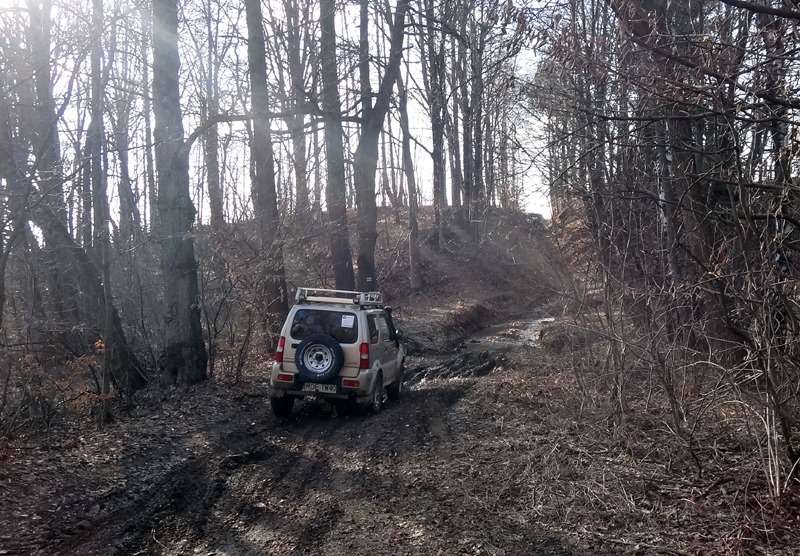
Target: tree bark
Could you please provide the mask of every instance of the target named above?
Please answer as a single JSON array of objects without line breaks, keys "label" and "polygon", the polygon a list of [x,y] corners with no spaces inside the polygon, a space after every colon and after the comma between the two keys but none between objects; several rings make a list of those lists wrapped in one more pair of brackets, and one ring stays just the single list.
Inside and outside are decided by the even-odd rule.
[{"label": "tree bark", "polygon": [[459,139],[459,107],[460,101],[459,97],[460,89],[458,85],[458,77],[457,75],[458,67],[455,42],[456,38],[451,38],[451,60],[450,85],[452,100],[452,113],[446,114],[446,122],[451,175],[451,203],[453,207],[460,207],[462,203],[461,200],[461,193],[463,189],[463,179]]},{"label": "tree bark", "polygon": [[[211,228],[216,232],[221,232],[224,228],[223,195],[220,182],[219,153],[219,132],[217,123],[213,123],[208,126],[205,136],[204,146],[206,166]],[[211,1],[207,4],[206,23],[206,32],[208,48],[207,57],[207,67],[205,83],[205,115],[207,121],[213,122],[219,112],[217,73],[218,64],[215,54],[216,44],[211,22]]]},{"label": "tree bark", "polygon": [[246,15],[248,35],[248,62],[252,100],[253,124],[253,138],[251,144],[251,156],[255,162],[252,188],[260,237],[261,249],[265,271],[265,299],[263,310],[278,314],[276,321],[286,314],[288,308],[282,248],[278,237],[279,225],[279,217],[276,192],[274,154],[270,136],[269,103],[266,81],[266,65],[263,21],[260,0],[245,0]]},{"label": "tree bark", "polygon": [[444,39],[437,41],[436,23],[433,0],[423,0],[425,24],[420,26],[424,31],[425,36],[423,54],[423,71],[427,72],[428,96],[428,101],[430,113],[432,141],[433,183],[434,225],[437,248],[443,244],[443,234],[442,213],[446,203],[446,175],[444,139],[445,135],[444,124],[445,99],[444,90],[445,83],[444,50]]},{"label": "tree bark", "polygon": [[286,122],[289,126],[292,145],[296,200],[295,207],[295,214],[301,224],[308,218],[309,201],[308,180],[308,163],[306,150],[305,119],[303,112],[303,107],[305,100],[304,68],[301,55],[301,32],[299,12],[296,0],[286,0],[284,4],[287,18],[287,54],[291,92],[290,96],[293,113]]},{"label": "tree bark", "polygon": [[459,95],[461,102],[461,111],[463,119],[462,155],[463,159],[463,219],[464,225],[468,230],[472,216],[473,192],[474,187],[473,180],[473,114],[469,86],[469,67],[467,53],[467,21],[469,14],[466,3],[462,2],[461,7],[459,31],[464,40],[459,41],[458,50],[458,64],[460,71]]},{"label": "tree bark", "polygon": [[405,19],[410,0],[398,0],[396,11],[392,25],[389,60],[376,97],[375,105],[371,108],[368,119],[364,122],[355,156],[355,173],[354,177],[358,209],[358,287],[363,290],[375,290],[378,286],[375,265],[375,248],[377,237],[377,209],[375,195],[375,182],[378,158],[378,141],[383,122],[390,105],[390,98],[397,78],[402,57],[402,48],[405,32]]},{"label": "tree bark", "polygon": [[179,72],[177,0],[154,0],[154,21],[158,22],[153,34],[154,71],[153,91],[156,125],[156,168],[159,180],[158,209],[160,222],[158,231],[163,253],[162,260],[166,310],[166,330],[165,345],[159,360],[163,381],[168,384],[192,384],[206,379],[207,355],[201,329],[198,290],[197,266],[191,233],[196,212],[189,193],[188,152],[185,145],[180,103]]},{"label": "tree bark", "polygon": [[155,176],[155,166],[153,156],[153,138],[151,117],[152,107],[149,72],[149,51],[152,32],[152,14],[148,8],[142,6],[140,10],[141,20],[141,45],[140,49],[142,61],[142,84],[144,129],[145,147],[144,145],[146,186],[149,210],[149,231],[154,235],[158,221],[157,186]]},{"label": "tree bark", "polygon": [[416,291],[422,288],[423,284],[420,263],[420,258],[418,220],[418,198],[413,161],[410,144],[411,140],[407,107],[407,93],[402,78],[398,77],[397,83],[398,87],[400,123],[402,138],[402,149],[403,169],[407,179],[409,210],[409,276],[411,289]]},{"label": "tree bark", "polygon": [[62,177],[63,173],[60,144],[57,125],[58,117],[52,89],[50,52],[51,34],[51,0],[29,0],[28,9],[30,20],[30,46],[34,85],[37,101],[37,118],[36,133],[39,153],[37,168],[45,198],[61,219],[66,223],[66,213],[64,199]]},{"label": "tree bark", "polygon": [[325,139],[327,174],[326,191],[326,199],[330,232],[330,247],[335,279],[336,289],[353,290],[355,283],[346,212],[347,202],[347,186],[344,162],[343,135],[336,55],[335,0],[320,0],[321,52],[322,102],[325,121]]}]

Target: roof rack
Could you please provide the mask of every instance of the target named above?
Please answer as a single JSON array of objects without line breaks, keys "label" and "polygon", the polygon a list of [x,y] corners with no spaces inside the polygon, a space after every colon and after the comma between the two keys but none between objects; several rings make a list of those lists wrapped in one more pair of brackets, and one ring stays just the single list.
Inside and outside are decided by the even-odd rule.
[{"label": "roof rack", "polygon": [[307,288],[302,287],[297,289],[295,299],[297,303],[314,303],[347,304],[358,305],[364,307],[368,306],[383,307],[383,295],[379,292],[362,292],[342,290]]}]

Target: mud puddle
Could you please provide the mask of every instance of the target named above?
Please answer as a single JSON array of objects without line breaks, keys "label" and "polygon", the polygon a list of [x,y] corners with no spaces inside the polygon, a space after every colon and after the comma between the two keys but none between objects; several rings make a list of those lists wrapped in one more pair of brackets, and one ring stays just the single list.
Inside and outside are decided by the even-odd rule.
[{"label": "mud puddle", "polygon": [[490,351],[502,352],[521,347],[535,347],[539,343],[541,331],[546,325],[555,321],[553,317],[517,320],[494,325],[482,330],[464,342],[461,349],[472,352]]},{"label": "mud puddle", "polygon": [[485,376],[507,363],[506,353],[516,349],[536,346],[539,342],[541,331],[546,324],[554,322],[554,317],[509,321],[486,328],[465,340],[454,354],[424,357],[414,361],[407,371],[406,385],[412,388],[426,381],[435,379],[444,380]]}]

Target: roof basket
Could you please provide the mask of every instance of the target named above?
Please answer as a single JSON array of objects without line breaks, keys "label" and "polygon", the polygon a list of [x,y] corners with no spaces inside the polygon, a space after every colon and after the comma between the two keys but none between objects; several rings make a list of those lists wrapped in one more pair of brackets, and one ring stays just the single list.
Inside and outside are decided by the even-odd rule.
[{"label": "roof basket", "polygon": [[362,292],[341,290],[310,288],[298,288],[296,294],[295,299],[297,303],[318,303],[341,304],[349,304],[363,306],[370,306],[383,307],[383,295],[379,292]]}]

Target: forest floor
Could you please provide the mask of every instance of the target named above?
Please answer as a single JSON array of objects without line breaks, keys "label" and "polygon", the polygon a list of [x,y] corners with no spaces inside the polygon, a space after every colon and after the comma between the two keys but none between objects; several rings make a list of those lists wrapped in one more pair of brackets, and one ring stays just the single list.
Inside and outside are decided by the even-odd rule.
[{"label": "forest floor", "polygon": [[[365,554],[521,555],[585,554],[794,553],[796,531],[766,523],[774,533],[770,539],[747,525],[725,503],[725,483],[712,477],[692,482],[684,474],[664,472],[665,458],[651,452],[678,450],[657,433],[651,445],[635,445],[602,432],[607,416],[582,407],[561,364],[536,344],[549,309],[542,308],[527,318],[508,320],[452,338],[448,354],[441,350],[416,354],[409,362],[408,392],[377,416],[340,416],[323,404],[302,404],[288,420],[271,416],[264,378],[252,377],[240,385],[204,384],[180,396],[151,397],[101,431],[55,431],[52,443],[6,445],[0,465],[0,554]],[[508,307],[485,302],[480,309],[451,306],[448,330],[464,330],[465,315],[499,316]],[[412,330],[431,325],[409,317],[403,325]]]}]

